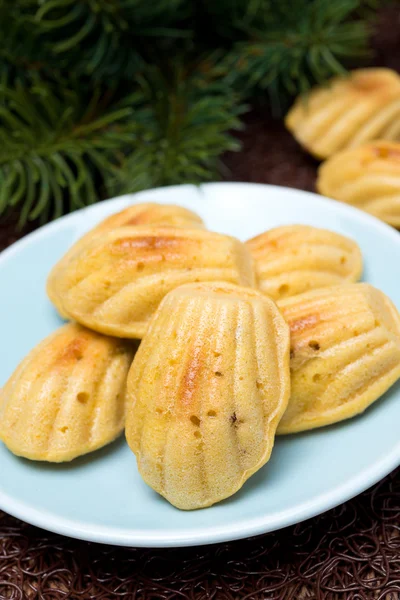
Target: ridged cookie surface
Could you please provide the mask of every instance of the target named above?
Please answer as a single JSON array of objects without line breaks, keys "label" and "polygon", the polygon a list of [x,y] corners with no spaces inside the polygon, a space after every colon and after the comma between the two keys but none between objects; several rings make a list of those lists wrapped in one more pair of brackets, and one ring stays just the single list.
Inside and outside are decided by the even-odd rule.
[{"label": "ridged cookie surface", "polygon": [[150,318],[163,298],[168,292],[182,284],[191,282],[220,280],[250,286],[255,286],[254,266],[250,253],[244,244],[232,237],[199,229],[191,229],[171,227],[134,227],[130,226],[114,230],[92,240],[66,262],[56,265],[50,275],[50,284],[61,311],[78,322],[96,331],[119,337],[140,338],[144,335]]},{"label": "ridged cookie surface", "polygon": [[14,454],[33,460],[57,462],[67,461],[97,449],[111,442],[123,431],[125,419],[126,385],[127,376],[134,354],[135,346],[130,343],[102,336],[73,323],[64,326],[37,345],[20,364],[0,392],[0,438]]},{"label": "ridged cookie surface", "polygon": [[302,225],[292,225],[279,227],[268,231],[250,240],[246,243],[255,261],[259,287],[261,291],[276,300],[296,295],[305,291],[350,281],[356,281],[360,278],[362,271],[362,257],[358,245],[351,239],[331,231],[314,227]]},{"label": "ridged cookie surface", "polygon": [[347,77],[335,77],[325,86],[316,86],[306,97],[300,96],[288,114],[285,121],[287,127],[298,141],[311,153],[319,158],[326,158],[341,150],[355,147],[375,139],[400,140],[400,76],[393,70],[382,68],[369,68],[352,71]]},{"label": "ridged cookie surface", "polygon": [[400,143],[378,141],[338,153],[323,163],[319,169],[317,183],[317,189],[321,194],[352,205],[368,212],[396,228],[400,228]]},{"label": "ridged cookie surface", "polygon": [[132,365],[128,380],[127,440],[137,459],[139,470],[145,482],[180,509],[193,509],[207,507],[235,493],[247,479],[268,461],[274,443],[275,431],[287,404],[290,384],[289,371],[289,329],[273,301],[254,290],[223,283],[203,283],[183,286],[166,295],[157,311]]},{"label": "ridged cookie surface", "polygon": [[73,255],[80,251],[87,243],[97,236],[124,226],[138,226],[138,227],[155,225],[160,226],[174,226],[176,227],[203,228],[204,224],[202,220],[197,214],[190,210],[180,206],[154,203],[142,203],[131,205],[119,212],[111,215],[103,220],[78,240],[67,252],[59,262],[57,270],[52,272],[47,283],[47,292],[50,299],[57,308],[60,314],[64,318],[68,317],[62,310],[60,301],[57,296],[55,279],[60,269],[67,263]]},{"label": "ridged cookie surface", "polygon": [[400,376],[400,316],[393,304],[382,292],[367,284],[361,283],[324,288],[300,295],[277,303],[289,325],[291,334],[291,395],[288,407],[279,425],[278,433],[291,433],[328,425],[354,416],[362,412],[385,392]]}]

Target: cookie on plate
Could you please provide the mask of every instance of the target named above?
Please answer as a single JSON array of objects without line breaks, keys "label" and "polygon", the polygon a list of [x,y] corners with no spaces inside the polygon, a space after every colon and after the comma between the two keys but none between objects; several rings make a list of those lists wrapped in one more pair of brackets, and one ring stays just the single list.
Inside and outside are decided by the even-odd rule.
[{"label": "cookie on plate", "polygon": [[240,489],[246,480],[268,461],[273,447],[276,428],[287,405],[290,388],[289,365],[289,329],[274,302],[257,291],[221,282],[184,285],[171,292],[164,298],[152,320],[133,363],[128,377],[127,440],[137,459],[139,470],[145,482],[177,507],[186,510],[207,507],[230,496]]},{"label": "cookie on plate", "polygon": [[165,295],[179,285],[190,282],[219,280],[255,287],[254,265],[249,251],[244,244],[232,237],[197,228],[193,229],[170,227],[141,227],[125,226],[95,237],[82,247],[66,261],[62,260],[53,268],[48,281],[49,294],[58,309],[72,319],[96,331],[124,338],[140,338],[144,335],[150,318]]},{"label": "cookie on plate", "polygon": [[71,323],[62,327],[35,347],[20,364],[0,392],[0,438],[14,454],[33,460],[56,462],[68,461],[106,445],[111,442],[122,433],[125,421],[126,387],[127,376],[136,348],[135,344],[103,336]]},{"label": "cookie on plate", "polygon": [[320,427],[352,417],[362,412],[382,395],[400,376],[400,314],[386,295],[368,284],[357,283],[316,290],[279,302],[278,305],[289,325],[291,334],[291,395],[288,407],[279,425],[278,433],[292,433]]},{"label": "cookie on plate", "polygon": [[[78,252],[91,240],[95,237],[123,226],[149,226],[149,225],[197,228],[203,228],[204,224],[201,218],[194,212],[181,206],[155,203],[142,203],[129,206],[121,211],[111,215],[103,220],[97,225],[91,229],[73,245],[58,263],[58,269],[68,262],[72,256]],[[50,299],[57,308],[60,314],[64,318],[68,317],[62,310],[57,299],[52,279],[50,275],[47,287],[47,292]]]},{"label": "cookie on plate", "polygon": [[358,281],[362,272],[362,255],[357,243],[349,238],[331,231],[310,226],[302,225],[291,225],[278,227],[265,232],[250,240],[246,243],[255,261],[259,287],[261,291],[276,300],[296,295],[305,291],[341,283]]}]

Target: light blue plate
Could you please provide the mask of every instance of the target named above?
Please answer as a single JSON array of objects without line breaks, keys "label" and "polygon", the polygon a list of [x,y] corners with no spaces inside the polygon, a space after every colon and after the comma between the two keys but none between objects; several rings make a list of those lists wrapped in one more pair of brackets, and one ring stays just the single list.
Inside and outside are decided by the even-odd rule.
[{"label": "light blue plate", "polygon": [[[43,528],[81,539],[127,546],[180,546],[213,543],[263,533],[296,523],[333,507],[371,486],[400,463],[400,387],[396,386],[360,417],[334,426],[304,434],[278,438],[270,462],[248,481],[235,496],[209,509],[189,512],[178,511],[145,485],[137,472],[135,459],[123,439],[104,449],[66,465],[47,465],[16,458],[0,444],[0,507],[11,514]],[[134,202],[153,201],[179,204],[195,210],[204,218],[209,228],[234,235],[244,240],[269,228],[283,224],[302,223],[328,228],[352,237],[360,244],[365,260],[364,278],[387,293],[400,308],[400,235],[377,220],[353,208],[307,193],[285,188],[248,184],[211,184],[198,188],[190,186],[171,187],[115,199],[77,212],[42,228],[3,252],[0,258],[0,319],[2,342],[0,369],[0,386],[5,382],[24,355],[38,342],[62,323],[45,296],[45,280],[51,267],[80,235],[106,216]]]}]

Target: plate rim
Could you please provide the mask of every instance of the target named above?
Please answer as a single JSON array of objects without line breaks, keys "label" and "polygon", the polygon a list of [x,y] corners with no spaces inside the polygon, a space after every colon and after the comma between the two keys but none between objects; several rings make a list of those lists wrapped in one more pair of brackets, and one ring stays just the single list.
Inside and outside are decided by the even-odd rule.
[{"label": "plate rim", "polygon": [[378,227],[384,232],[398,242],[399,234],[396,229],[382,221],[376,217],[352,205],[313,192],[285,186],[259,183],[226,181],[227,182],[210,182],[201,184],[197,186],[193,184],[187,184],[163,186],[137,192],[125,194],[108,198],[87,206],[83,207],[49,222],[30,232],[0,252],[0,262],[4,260],[4,256],[8,257],[28,243],[34,237],[40,237],[52,229],[56,229],[63,223],[76,220],[78,216],[88,212],[95,212],[110,203],[119,202],[133,198],[138,198],[140,203],[142,196],[145,197],[154,193],[159,194],[166,190],[184,189],[201,191],[204,188],[242,187],[246,188],[250,187],[273,190],[278,193],[284,191],[308,197],[312,201],[316,203],[325,203],[331,210],[336,211],[353,214],[359,219],[374,227]]},{"label": "plate rim", "polygon": [[[198,528],[189,529],[182,534],[176,534],[175,530],[153,533],[136,528],[125,530],[113,527],[89,524],[57,516],[48,511],[34,508],[24,502],[15,499],[0,488],[0,508],[9,514],[33,525],[55,533],[82,540],[119,546],[138,547],[183,547],[212,544],[246,538],[271,532],[312,518],[335,507],[361,493],[382,479],[400,464],[400,439],[398,444],[388,453],[336,488],[297,505],[295,509],[285,510],[275,514],[274,518],[262,516],[249,519],[233,528],[231,524],[209,528],[203,531]],[[349,214],[371,227],[379,229],[396,243],[400,245],[400,236],[396,230],[373,216],[357,208],[320,195],[315,193],[288,187],[265,184],[240,182],[212,182],[197,186],[190,184],[160,187],[136,193],[117,196],[83,208],[49,223],[31,232],[0,253],[0,264],[7,260],[31,242],[33,238],[39,238],[51,231],[56,231],[67,222],[76,220],[88,211],[95,212],[108,204],[132,200],[136,202],[146,201],[147,196],[162,194],[164,190],[184,189],[200,191],[204,188],[256,187],[280,194],[285,193],[304,196],[313,203],[323,204],[337,213]]]},{"label": "plate rim", "polygon": [[33,508],[22,502],[14,500],[7,494],[0,490],[0,509],[21,520],[50,532],[85,541],[127,547],[164,548],[200,546],[239,540],[269,533],[297,524],[326,512],[355,497],[381,480],[397,467],[400,461],[400,441],[392,452],[376,463],[360,472],[358,476],[337,487],[334,493],[330,492],[318,495],[313,500],[297,505],[296,509],[283,511],[277,515],[272,523],[269,517],[251,519],[233,530],[231,525],[202,530],[190,531],[178,536],[173,530],[167,530],[161,534],[149,534],[147,530],[133,529],[123,530],[111,527],[95,525],[83,525],[78,521],[57,517],[46,511]]}]

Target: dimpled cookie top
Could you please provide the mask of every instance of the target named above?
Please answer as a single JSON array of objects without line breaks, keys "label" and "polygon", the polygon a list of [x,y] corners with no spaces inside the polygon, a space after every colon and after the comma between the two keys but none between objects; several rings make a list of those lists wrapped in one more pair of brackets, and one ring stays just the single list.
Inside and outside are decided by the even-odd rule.
[{"label": "dimpled cookie top", "polygon": [[234,238],[205,230],[168,227],[120,227],[120,228],[93,239],[66,262],[55,266],[50,276],[51,285],[62,311],[71,318],[96,331],[125,338],[142,337],[146,331],[148,322],[163,297],[170,291],[181,284],[190,282],[220,280],[251,286],[255,285],[253,260],[246,246]]},{"label": "dimpled cookie top", "polygon": [[278,433],[290,433],[311,429],[343,420],[362,412],[385,392],[400,377],[400,315],[391,301],[380,291],[368,284],[360,283],[337,286],[312,291],[277,303],[289,325],[291,334],[291,396],[287,410],[279,426]]},{"label": "dimpled cookie top", "polygon": [[56,462],[69,461],[78,456],[88,453],[113,441],[123,431],[125,419],[126,380],[136,347],[131,343],[102,336],[75,324],[67,324],[38,344],[23,360],[0,392],[0,438],[13,453],[29,459]]},{"label": "dimpled cookie top", "polygon": [[268,461],[274,442],[275,430],[286,407],[290,389],[289,366],[289,330],[274,302],[254,290],[223,283],[187,284],[169,293],[158,308],[129,373],[126,437],[131,448],[136,455],[140,473],[146,482],[178,508],[191,509],[207,507],[235,493],[249,477]]},{"label": "dimpled cookie top", "polygon": [[[92,239],[97,236],[113,230],[123,226],[147,226],[152,225],[186,227],[194,228],[198,227],[203,228],[204,224],[202,220],[197,214],[190,210],[180,206],[175,205],[151,203],[142,203],[129,206],[118,213],[113,214],[101,221],[100,223],[90,230],[71,247],[58,264],[59,269],[68,262],[70,258]],[[58,309],[62,317],[66,317],[61,308],[59,299],[57,298],[53,281],[53,273],[48,279],[47,290],[48,295],[52,302]]]},{"label": "dimpled cookie top", "polygon": [[362,257],[359,247],[353,240],[334,232],[314,227],[302,225],[281,226],[265,232],[250,240],[246,244],[255,259],[259,287],[261,291],[276,300],[295,295],[305,291],[348,281],[356,281],[360,278],[362,271]]}]

